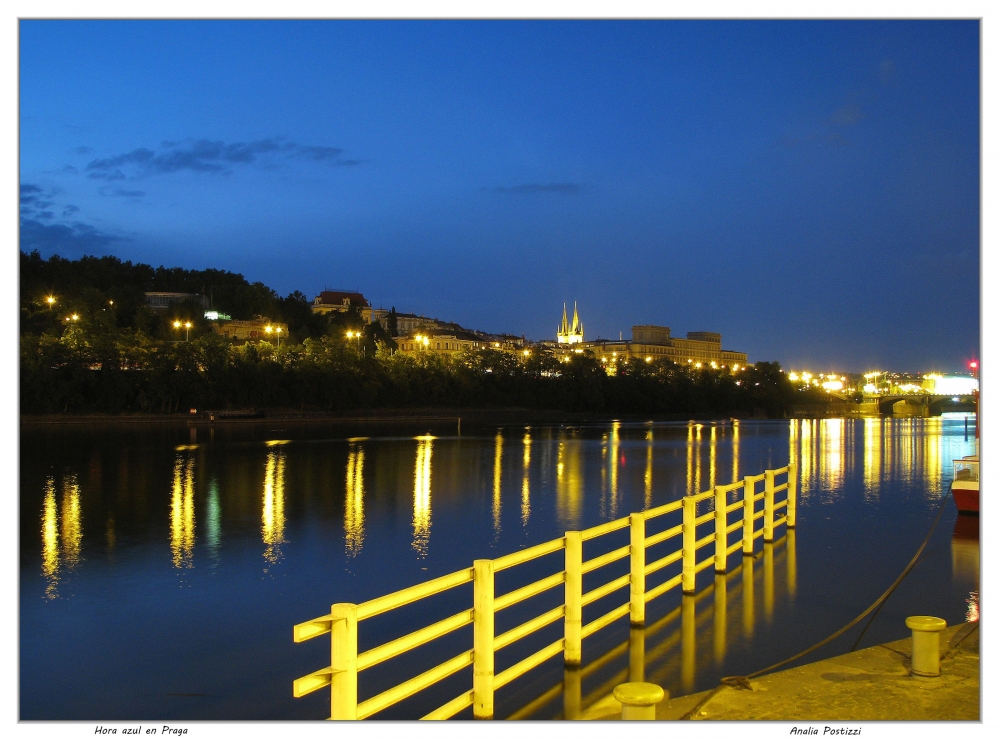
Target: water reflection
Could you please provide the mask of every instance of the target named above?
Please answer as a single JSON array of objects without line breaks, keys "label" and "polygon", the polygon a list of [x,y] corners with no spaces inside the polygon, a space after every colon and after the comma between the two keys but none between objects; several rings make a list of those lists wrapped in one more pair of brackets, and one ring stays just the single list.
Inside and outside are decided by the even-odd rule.
[{"label": "water reflection", "polygon": [[177,455],[175,459],[172,490],[170,516],[171,533],[170,543],[174,568],[193,568],[193,554],[195,542],[194,481],[195,459],[191,456]]},{"label": "water reflection", "polygon": [[363,447],[355,443],[350,443],[348,454],[345,488],[345,514],[344,518],[345,546],[347,556],[356,557],[362,549],[364,538],[364,469],[365,455]]},{"label": "water reflection", "polygon": [[967,453],[968,443],[945,435],[944,420],[939,417],[926,418],[867,418],[859,420],[832,419],[814,420],[791,420],[789,434],[789,456],[799,461],[800,497],[804,503],[817,491],[823,491],[825,501],[832,502],[840,496],[849,477],[854,475],[855,466],[861,469],[865,501],[873,502],[879,500],[885,481],[919,483],[931,499],[948,494],[948,469],[951,459]]},{"label": "water reflection", "polygon": [[652,428],[646,431],[646,465],[644,473],[644,509],[650,509],[652,506],[652,496],[653,490],[652,486],[653,480],[653,446],[654,440]]},{"label": "water reflection", "polygon": [[[793,603],[795,579],[795,537],[784,537],[769,545],[770,557],[765,553],[756,571],[754,557],[745,558],[742,565],[725,574],[716,575],[714,581],[695,594],[679,596],[680,604],[643,627],[630,627],[628,639],[578,668],[564,670],[563,681],[511,715],[510,719],[540,718],[539,713],[562,693],[562,718],[571,720],[587,717],[588,709],[606,707],[607,698],[618,684],[629,681],[650,681],[674,693],[686,694],[697,689],[699,673],[722,670],[728,653],[752,647],[755,629],[755,582],[762,585],[773,610]],[[599,675],[607,678],[583,696],[582,688],[587,679]],[[609,677],[606,668],[617,664],[621,668]]]},{"label": "water reflection", "polygon": [[413,528],[413,536],[412,547],[417,553],[419,557],[426,557],[428,552],[429,537],[431,522],[431,467],[432,443],[435,438],[429,435],[417,437],[417,444],[414,479],[413,512],[412,524]]},{"label": "water reflection", "polygon": [[732,427],[732,482],[739,481],[739,456],[740,434],[739,420],[733,420]]},{"label": "water reflection", "polygon": [[502,475],[503,439],[501,431],[499,429],[495,437],[494,446],[493,485],[492,514],[494,537],[499,536],[501,525],[501,495]]},{"label": "water reflection", "polygon": [[618,516],[619,491],[618,483],[620,444],[620,422],[612,422],[612,427],[609,437],[607,464],[609,474],[608,478],[609,500],[609,515],[612,520]]},{"label": "water reflection", "polygon": [[209,494],[206,506],[206,541],[210,559],[214,566],[218,562],[221,537],[221,510],[219,498],[219,489],[217,480],[213,478],[209,484]]},{"label": "water reflection", "polygon": [[[55,480],[50,476],[45,482],[45,491],[42,501],[42,575],[45,579],[45,599],[54,599],[59,596],[58,590],[61,561],[66,561],[66,566],[70,567],[70,553],[74,564],[80,559],[80,519],[79,489],[76,484],[76,477],[74,476],[63,482],[63,523],[62,558],[60,558],[59,527],[59,516],[56,501],[56,489]],[[77,517],[75,523],[67,525],[65,518],[67,514]],[[73,542],[66,542],[66,533],[76,534]],[[67,493],[76,498],[75,504],[69,505]]]},{"label": "water reflection", "polygon": [[262,539],[265,546],[264,559],[273,565],[281,559],[281,546],[284,542],[285,520],[285,452],[280,448],[268,451],[265,466],[265,476],[262,509]]},{"label": "water reflection", "polygon": [[569,432],[560,432],[561,438],[558,444],[556,474],[556,501],[560,528],[567,530],[578,529],[582,512],[583,486],[583,454],[581,441],[570,436]]},{"label": "water reflection", "polygon": [[523,466],[522,481],[521,504],[521,521],[522,527],[526,526],[531,513],[530,496],[530,481],[529,476],[530,472],[531,450],[531,446],[532,442],[529,428],[526,432],[523,439]]}]

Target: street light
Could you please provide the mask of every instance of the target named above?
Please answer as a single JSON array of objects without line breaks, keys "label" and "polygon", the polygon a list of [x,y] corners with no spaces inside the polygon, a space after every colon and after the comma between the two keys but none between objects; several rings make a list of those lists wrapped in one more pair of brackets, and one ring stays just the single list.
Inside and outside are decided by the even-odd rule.
[{"label": "street light", "polygon": [[50,309],[53,306],[56,300],[55,297],[50,295],[45,300],[49,307]]},{"label": "street light", "polygon": [[176,319],[173,323],[173,327],[176,329],[185,328],[185,342],[189,341],[189,333],[190,329],[193,325],[189,320],[183,323]]},{"label": "street light", "polygon": [[265,326],[265,333],[271,334],[272,332],[277,334],[277,346],[280,350],[280,339],[281,327],[273,327],[270,325]]}]

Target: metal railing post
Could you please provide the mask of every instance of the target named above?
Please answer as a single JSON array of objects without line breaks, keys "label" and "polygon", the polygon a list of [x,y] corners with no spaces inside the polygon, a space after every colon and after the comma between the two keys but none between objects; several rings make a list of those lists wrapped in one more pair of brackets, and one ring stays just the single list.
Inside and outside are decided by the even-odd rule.
[{"label": "metal railing post", "polygon": [[357,720],[357,605],[350,603],[340,603],[331,605],[331,720]]},{"label": "metal railing post", "polygon": [[728,524],[726,494],[724,487],[716,485],[714,498],[715,506],[715,545],[716,549],[714,567],[716,573],[724,574],[727,570],[727,557],[728,541],[727,532]]},{"label": "metal railing post", "polygon": [[634,626],[642,626],[645,620],[645,515],[641,512],[629,514],[630,538],[630,623]]},{"label": "metal railing post", "polygon": [[569,666],[580,666],[582,657],[582,534],[578,531],[565,532],[565,606],[564,629],[564,665]]},{"label": "metal railing post", "polygon": [[742,547],[742,553],[746,556],[751,556],[753,553],[754,539],[753,535],[754,531],[755,497],[755,485],[752,477],[748,476],[744,478],[744,498]]},{"label": "metal railing post", "polygon": [[765,470],[765,477],[764,517],[763,534],[763,539],[765,543],[769,543],[773,542],[774,502],[774,470]]},{"label": "metal railing post", "polygon": [[695,590],[695,581],[696,577],[695,568],[696,563],[695,556],[696,528],[695,524],[696,514],[696,503],[693,497],[688,496],[683,498],[682,525],[682,592],[692,594]]},{"label": "metal railing post", "polygon": [[473,713],[475,719],[492,719],[494,712],[494,571],[492,559],[474,560],[474,646],[473,669]]},{"label": "metal railing post", "polygon": [[797,475],[797,465],[793,462],[788,463],[787,484],[787,488],[786,527],[792,530],[796,525]]}]

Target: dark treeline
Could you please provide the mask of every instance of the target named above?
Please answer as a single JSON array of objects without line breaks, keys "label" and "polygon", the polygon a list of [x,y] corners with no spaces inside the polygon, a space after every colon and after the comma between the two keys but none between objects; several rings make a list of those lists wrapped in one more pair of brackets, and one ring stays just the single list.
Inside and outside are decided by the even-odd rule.
[{"label": "dark treeline", "polygon": [[[713,416],[786,415],[796,395],[777,363],[758,363],[732,374],[728,369],[693,368],[666,361],[622,363],[612,377],[590,353],[579,354],[566,364],[537,349],[527,357],[489,348],[448,358],[428,354],[410,355],[396,352],[392,337],[377,324],[365,325],[357,313],[314,315],[305,296],[297,291],[284,298],[260,283],[249,284],[241,275],[216,270],[194,271],[134,264],[111,257],[87,257],[74,261],[21,253],[21,314],[20,393],[22,413],[102,412],[106,413],[159,412],[253,407],[335,411],[416,408],[516,408],[623,414]],[[240,344],[214,333],[197,306],[175,306],[168,315],[157,315],[145,306],[143,292],[152,290],[211,294],[213,307],[237,319],[259,316],[289,324],[289,338],[279,348],[267,342]],[[175,318],[193,322],[188,342],[171,325]],[[363,330],[363,341],[347,340],[347,329]]]}]

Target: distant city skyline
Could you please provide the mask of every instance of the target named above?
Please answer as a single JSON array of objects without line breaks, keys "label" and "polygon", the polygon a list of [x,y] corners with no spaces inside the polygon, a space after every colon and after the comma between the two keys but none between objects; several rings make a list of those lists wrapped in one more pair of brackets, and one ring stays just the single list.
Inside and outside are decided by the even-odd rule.
[{"label": "distant city skyline", "polygon": [[553,340],[563,305],[576,301],[589,338],[628,338],[633,324],[722,333],[723,345],[792,368],[853,372],[872,369],[956,372],[979,353],[980,189],[980,23],[967,21],[20,21],[20,249],[74,259],[90,253],[157,265],[231,270],[286,294],[298,289],[311,299],[328,286],[357,288],[376,306],[424,314],[478,329]]}]

